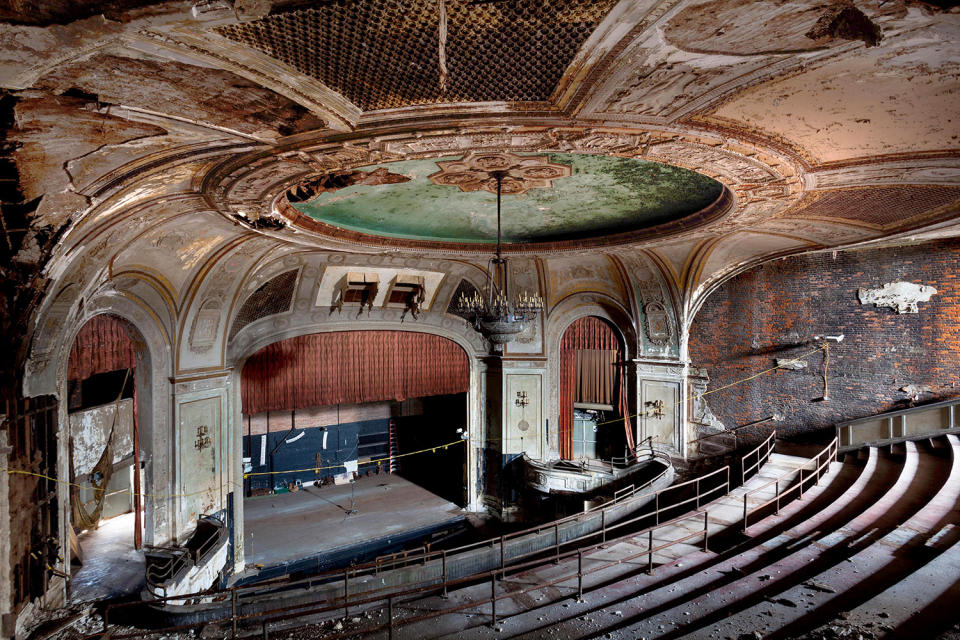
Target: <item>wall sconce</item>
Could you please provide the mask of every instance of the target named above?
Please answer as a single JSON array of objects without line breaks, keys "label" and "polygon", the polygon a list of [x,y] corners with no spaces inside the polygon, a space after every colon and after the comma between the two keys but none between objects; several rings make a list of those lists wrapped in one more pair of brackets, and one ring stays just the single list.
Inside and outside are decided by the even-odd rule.
[{"label": "wall sconce", "polygon": [[515,403],[517,407],[524,408],[529,405],[529,400],[526,391],[517,391],[516,396]]},{"label": "wall sconce", "polygon": [[645,407],[651,407],[645,411],[645,416],[660,419],[664,417],[664,400],[655,400],[653,401],[646,401],[644,404]]}]

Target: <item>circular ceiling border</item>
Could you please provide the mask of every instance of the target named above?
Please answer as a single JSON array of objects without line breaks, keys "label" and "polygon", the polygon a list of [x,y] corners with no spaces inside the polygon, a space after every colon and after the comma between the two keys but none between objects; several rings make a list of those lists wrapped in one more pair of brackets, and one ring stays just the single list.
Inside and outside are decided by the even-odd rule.
[{"label": "circular ceiling border", "polygon": [[473,255],[488,253],[492,244],[400,239],[347,230],[315,220],[294,209],[284,197],[288,190],[313,177],[389,162],[482,152],[519,153],[578,153],[642,159],[692,170],[720,182],[724,188],[717,200],[698,212],[673,221],[640,229],[580,240],[523,243],[504,248],[511,253],[566,252],[586,248],[619,246],[684,235],[708,227],[723,231],[745,226],[784,211],[804,194],[803,170],[795,161],[778,152],[723,138],[713,132],[654,129],[578,127],[487,127],[444,129],[418,133],[400,133],[344,139],[341,133],[335,142],[318,136],[299,136],[287,143],[242,154],[216,166],[206,173],[198,185],[212,206],[226,216],[264,234],[322,248],[355,249],[407,249],[425,252],[448,252]]}]

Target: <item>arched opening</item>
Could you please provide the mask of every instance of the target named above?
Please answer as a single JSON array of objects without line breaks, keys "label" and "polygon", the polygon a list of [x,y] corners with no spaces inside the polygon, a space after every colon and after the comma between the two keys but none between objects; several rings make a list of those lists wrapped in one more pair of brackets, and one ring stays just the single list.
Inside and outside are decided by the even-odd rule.
[{"label": "arched opening", "polygon": [[136,352],[128,323],[112,315],[97,315],[87,321],[77,334],[69,355],[66,380],[69,435],[70,504],[71,598],[78,602],[121,596],[139,591],[144,581],[143,558],[138,552],[142,547],[144,534],[144,462],[148,457],[143,450],[137,402]]},{"label": "arched opening", "polygon": [[587,316],[574,321],[562,334],[560,350],[559,441],[561,458],[568,460],[583,459],[607,459],[624,454],[624,448],[633,449],[634,436],[630,421],[624,344],[614,327],[601,317]]},{"label": "arched opening", "polygon": [[438,531],[463,517],[459,510],[466,505],[466,463],[467,395],[470,365],[465,351],[452,340],[431,334],[402,331],[366,330],[317,333],[283,340],[264,347],[248,358],[241,371],[242,431],[244,475],[244,537],[246,562],[268,566],[259,577],[271,574],[321,569],[376,553]]}]

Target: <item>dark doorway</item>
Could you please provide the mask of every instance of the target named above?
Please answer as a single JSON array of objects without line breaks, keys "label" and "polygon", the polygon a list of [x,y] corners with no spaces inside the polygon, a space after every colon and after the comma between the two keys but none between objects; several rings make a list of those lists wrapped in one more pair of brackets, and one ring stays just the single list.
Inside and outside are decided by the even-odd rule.
[{"label": "dark doorway", "polygon": [[415,414],[396,417],[398,449],[401,455],[398,472],[409,480],[449,501],[464,507],[466,503],[466,447],[462,437],[466,432],[466,393],[434,396],[416,399],[422,409]]}]

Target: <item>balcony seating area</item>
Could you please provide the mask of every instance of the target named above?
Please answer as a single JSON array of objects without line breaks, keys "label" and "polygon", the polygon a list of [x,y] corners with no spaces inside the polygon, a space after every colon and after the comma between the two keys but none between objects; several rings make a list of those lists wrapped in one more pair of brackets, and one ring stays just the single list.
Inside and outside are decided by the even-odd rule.
[{"label": "balcony seating area", "polygon": [[[801,458],[774,453],[742,487],[701,509],[709,513],[710,545],[706,551],[696,539],[655,553],[651,574],[647,556],[633,557],[649,545],[648,536],[640,536],[561,562],[507,575],[497,583],[497,637],[544,638],[731,638],[750,637],[774,638],[831,637],[815,634],[823,625],[841,625],[844,633],[852,629],[866,637],[915,637],[920,624],[925,637],[936,637],[960,620],[955,608],[960,590],[960,442],[955,435],[944,435],[928,440],[865,448],[846,454],[842,462],[829,461],[818,484],[804,482],[802,499],[795,490],[775,512],[750,523],[743,535],[743,497],[773,478],[779,478],[779,492],[798,486]],[[432,597],[393,606],[397,627],[394,637],[490,638],[491,606],[487,603],[417,624],[399,626],[406,613],[445,608],[491,596],[489,583],[450,592],[448,601]],[[551,581],[551,576],[577,575],[579,561],[584,574],[581,588],[576,578],[534,592],[526,587]],[[653,539],[654,547],[683,532],[659,529]],[[589,574],[591,566],[604,566],[603,570]],[[762,494],[749,497],[760,502]]]}]

